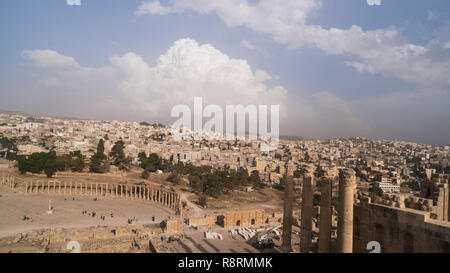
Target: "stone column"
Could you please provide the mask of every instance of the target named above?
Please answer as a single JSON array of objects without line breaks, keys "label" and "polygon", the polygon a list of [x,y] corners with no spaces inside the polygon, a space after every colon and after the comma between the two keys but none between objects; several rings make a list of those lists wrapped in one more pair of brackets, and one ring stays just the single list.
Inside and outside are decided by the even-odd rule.
[{"label": "stone column", "polygon": [[319,234],[319,253],[329,253],[331,249],[331,223],[332,203],[331,205],[332,197],[332,181],[334,175],[332,171],[333,170],[325,169],[321,171],[321,186],[320,211]]},{"label": "stone column", "polygon": [[345,169],[340,171],[339,178],[339,185],[338,208],[338,217],[337,240],[337,253],[352,253],[353,239],[353,212],[354,192],[356,185],[356,181],[355,172],[350,169]]},{"label": "stone column", "polygon": [[178,199],[178,203],[180,215],[180,219],[182,224],[184,223],[183,214],[183,209],[182,205],[181,196],[177,195]]},{"label": "stone column", "polygon": [[47,186],[47,193],[50,194],[50,181],[48,181],[47,184],[48,188]]},{"label": "stone column", "polygon": [[293,214],[293,185],[292,176],[286,177],[284,197],[283,216],[283,220],[282,243],[282,251],[285,253],[290,253],[292,250],[292,236]]},{"label": "stone column", "polygon": [[443,184],[439,189],[439,194],[438,198],[437,207],[438,220],[445,221],[449,221],[449,200],[450,202],[449,193],[449,189],[447,184]]},{"label": "stone column", "polygon": [[306,165],[303,169],[303,182],[302,193],[301,216],[301,223],[300,246],[300,253],[309,253],[311,249],[312,237],[312,223],[313,201],[313,180],[315,168],[311,165]]}]

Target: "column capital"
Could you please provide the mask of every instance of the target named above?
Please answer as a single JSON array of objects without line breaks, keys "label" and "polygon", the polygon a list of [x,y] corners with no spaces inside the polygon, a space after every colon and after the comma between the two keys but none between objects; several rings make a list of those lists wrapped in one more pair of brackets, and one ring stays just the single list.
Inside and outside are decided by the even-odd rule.
[{"label": "column capital", "polygon": [[327,168],[322,167],[319,171],[319,175],[322,180],[328,181],[334,179],[336,175],[336,173],[335,169],[331,168]]},{"label": "column capital", "polygon": [[343,169],[342,171],[341,169],[339,173],[340,183],[343,183],[344,186],[354,186],[356,183],[355,171],[351,169]]},{"label": "column capital", "polygon": [[312,177],[314,176],[314,172],[316,169],[316,167],[315,166],[311,164],[306,164],[308,165],[304,165],[301,169],[301,173],[302,172],[304,177]]}]

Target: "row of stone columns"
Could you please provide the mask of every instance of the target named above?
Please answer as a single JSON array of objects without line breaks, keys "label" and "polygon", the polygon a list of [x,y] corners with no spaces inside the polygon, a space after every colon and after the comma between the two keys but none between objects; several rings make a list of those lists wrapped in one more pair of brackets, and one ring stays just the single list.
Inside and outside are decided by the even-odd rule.
[{"label": "row of stone columns", "polygon": [[[339,174],[338,209],[337,253],[351,253],[353,245],[353,215],[354,195],[356,187],[356,181],[355,172],[351,169],[342,169]],[[319,246],[318,248],[320,253],[327,253],[331,251],[332,204],[332,187],[334,176],[334,171],[327,169],[322,169],[320,176],[321,185],[320,189],[321,193],[319,227]],[[300,252],[307,253],[311,252],[312,236],[313,193],[314,183],[314,174],[315,168],[311,165],[307,165],[302,169],[303,179],[301,215]],[[289,194],[290,189],[285,191],[285,201],[284,218],[290,218],[292,214],[292,199]],[[291,237],[283,234],[283,250],[289,253]],[[283,233],[291,233],[291,221],[283,219]],[[290,186],[288,182],[286,186]]]},{"label": "row of stone columns", "polygon": [[10,175],[2,175],[0,182],[0,185],[5,186],[11,188],[15,188],[15,177]]},{"label": "row of stone columns", "polygon": [[29,194],[36,193],[59,194],[73,194],[97,196],[101,196],[118,197],[126,199],[149,201],[153,202],[171,209],[175,209],[180,206],[180,197],[178,193],[161,189],[140,185],[131,185],[100,183],[79,183],[70,181],[69,183],[65,182],[55,181],[36,181],[34,182],[26,183],[24,192]]}]

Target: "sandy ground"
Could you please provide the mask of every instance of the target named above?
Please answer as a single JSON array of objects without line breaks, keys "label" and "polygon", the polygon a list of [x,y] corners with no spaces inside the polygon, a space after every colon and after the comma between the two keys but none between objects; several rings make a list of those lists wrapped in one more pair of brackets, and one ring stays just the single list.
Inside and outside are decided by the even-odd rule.
[{"label": "sandy ground", "polygon": [[223,235],[224,240],[216,239],[205,239],[204,232],[198,231],[186,231],[185,236],[181,242],[179,242],[183,252],[188,253],[260,253],[260,251],[256,249],[245,241],[243,238],[234,239],[229,236],[227,230],[221,229],[216,231]]},{"label": "sandy ground", "polygon": [[[134,217],[138,219],[137,224],[149,224],[158,223],[170,216],[170,217],[176,217],[170,210],[158,207],[152,204],[142,201],[122,200],[118,199],[98,198],[96,202],[90,197],[75,196],[73,201],[71,197],[63,196],[35,195],[29,195],[17,194],[4,190],[0,189],[0,238],[13,235],[20,232],[28,231],[37,229],[63,227],[64,228],[71,228],[95,226],[124,225],[128,225],[127,220]],[[52,205],[54,209],[52,214],[47,214],[49,199],[52,199]],[[96,211],[96,217],[82,215],[83,210],[90,212]],[[31,216],[33,221],[22,221],[23,215]],[[100,219],[101,214],[105,216],[105,220]],[[155,222],[152,221],[152,216],[155,216]],[[113,212],[113,218],[109,215]]]}]

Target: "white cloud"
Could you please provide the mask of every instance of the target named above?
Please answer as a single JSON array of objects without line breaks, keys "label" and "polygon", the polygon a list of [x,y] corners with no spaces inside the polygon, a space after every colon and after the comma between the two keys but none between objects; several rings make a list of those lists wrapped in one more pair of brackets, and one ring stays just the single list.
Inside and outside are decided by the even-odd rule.
[{"label": "white cloud", "polygon": [[[364,31],[361,27],[354,25],[347,29],[330,28],[326,29],[318,25],[308,25],[305,20],[313,12],[321,7],[321,0],[287,0],[283,1],[271,0],[261,0],[256,3],[245,0],[197,0],[193,1],[183,0],[173,0],[166,6],[162,6],[159,1],[143,2],[136,11],[136,15],[153,14],[163,15],[171,13],[182,13],[189,10],[202,14],[209,14],[214,13],[230,27],[243,26],[260,33],[267,34],[276,42],[292,48],[298,48],[306,46],[319,48],[328,54],[346,54],[357,57],[357,61],[346,63],[359,71],[396,77],[411,82],[431,86],[449,86],[450,59],[435,60],[429,57],[431,49],[425,46],[411,44],[394,28],[390,28],[368,31]],[[248,47],[252,47],[250,43],[240,42]]]},{"label": "white cloud", "polygon": [[71,6],[75,6],[73,5],[80,6],[81,4],[81,0],[66,0],[67,4]]},{"label": "white cloud", "polygon": [[246,40],[241,40],[240,45],[241,46],[248,49],[253,50],[260,53],[261,54],[267,57],[270,55],[264,50],[258,46]]},{"label": "white cloud", "polygon": [[240,45],[243,47],[254,50],[259,49],[259,47],[258,47],[255,45],[254,45],[250,42],[246,40],[241,40]]},{"label": "white cloud", "polygon": [[286,118],[287,110],[285,106],[287,91],[283,86],[269,86],[265,83],[273,78],[268,73],[261,70],[253,72],[247,61],[240,59],[233,59],[208,44],[199,45],[196,41],[189,39],[180,39],[169,48],[166,53],[160,56],[155,66],[151,66],[135,53],[131,52],[120,56],[116,55],[109,57],[110,66],[98,68],[90,68],[81,66],[72,58],[50,50],[23,51],[22,56],[31,61],[39,68],[40,82],[55,87],[59,90],[79,88],[96,92],[107,89],[109,94],[103,103],[108,102],[104,107],[116,106],[119,113],[121,108],[123,112],[134,111],[136,117],[142,119],[146,117],[150,119],[168,121],[171,107],[177,104],[192,104],[194,96],[202,96],[204,104],[217,104],[223,106],[227,104],[262,104],[267,105],[280,104],[280,114]]},{"label": "white cloud", "polygon": [[41,68],[48,69],[74,70],[79,69],[80,65],[71,57],[64,56],[55,51],[49,50],[36,50],[32,51],[28,50],[24,50],[22,53],[22,57],[26,58],[30,60],[34,61],[35,65]]},{"label": "white cloud", "polygon": [[[29,50],[22,53],[22,57],[34,64],[33,75],[37,76],[37,83],[30,88],[36,91],[41,91],[47,94],[51,91],[61,98],[57,104],[42,104],[42,108],[49,112],[59,108],[68,116],[103,119],[118,119],[158,121],[168,124],[174,120],[169,117],[172,106],[181,103],[191,105],[194,96],[202,96],[205,104],[264,104],[268,105],[281,104],[280,110],[287,112],[281,120],[281,129],[283,134],[300,135],[310,137],[343,137],[363,135],[378,137],[395,136],[446,144],[450,132],[448,126],[444,126],[450,117],[447,110],[450,97],[443,91],[426,90],[416,95],[407,93],[357,100],[346,100],[326,91],[310,95],[306,94],[300,95],[302,90],[289,95],[283,86],[270,86],[278,77],[258,69],[252,69],[245,60],[233,59],[208,44],[200,45],[192,39],[179,39],[152,66],[134,52],[109,57],[109,62],[107,66],[93,68],[81,65],[73,58],[51,50]],[[45,97],[45,101],[52,101],[52,98]],[[38,107],[39,100],[33,106]]]}]

